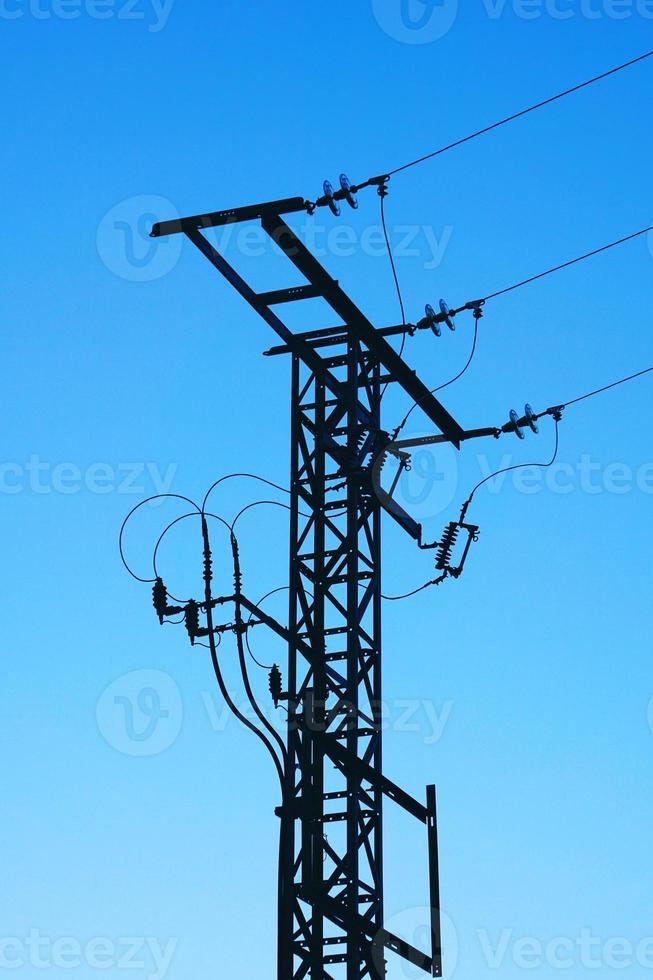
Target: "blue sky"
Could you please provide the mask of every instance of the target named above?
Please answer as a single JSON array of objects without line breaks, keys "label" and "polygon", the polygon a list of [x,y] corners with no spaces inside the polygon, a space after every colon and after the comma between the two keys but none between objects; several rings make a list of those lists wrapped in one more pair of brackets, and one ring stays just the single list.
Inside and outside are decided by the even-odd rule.
[{"label": "blue sky", "polygon": [[[158,629],[147,588],[127,578],[115,544],[122,517],[141,499],[164,488],[196,498],[220,474],[251,470],[285,484],[288,470],[288,363],[259,356],[274,338],[189,244],[165,242],[152,249],[142,233],[148,214],[161,218],[293,195],[312,197],[343,169],[356,181],[392,167],[651,48],[653,9],[643,0],[443,3],[429,12],[416,0],[402,21],[400,2],[236,4],[3,0],[4,271],[2,513],[5,664],[2,703],[4,789],[0,825],[5,886],[0,902],[1,967],[28,979],[42,974],[123,977],[131,954],[134,976],[192,980],[207,975],[273,977],[277,797],[270,765],[251,737],[225,718],[204,651],[191,651],[180,631]],[[462,579],[385,609],[386,762],[388,773],[417,796],[436,781],[441,813],[442,883],[450,977],[559,974],[646,977],[653,968],[650,829],[653,812],[653,726],[650,629],[651,383],[646,379],[568,411],[561,428],[560,466],[537,484],[512,479],[479,492],[470,515],[483,531]],[[386,210],[409,318],[444,295],[452,305],[488,293],[651,222],[650,62],[393,180]],[[442,399],[464,426],[502,424],[512,406],[546,407],[653,363],[649,324],[653,241],[641,240],[488,305],[474,366]],[[379,240],[378,198],[368,190],[358,211],[298,221],[325,264],[378,326],[398,322],[397,300]],[[418,455],[401,497],[436,538],[476,481],[495,465],[548,459],[554,433],[545,421],[539,436]],[[425,840],[388,811],[387,920],[415,938],[426,897]],[[258,596],[286,581],[284,512],[259,509],[242,522],[247,589]],[[456,373],[470,351],[471,321],[461,320],[456,334],[410,340],[405,357],[434,386]],[[385,590],[400,593],[431,577],[433,565],[387,522]],[[200,575],[196,537],[184,526],[161,553],[167,576],[182,591]],[[261,286],[292,284],[255,239],[226,242],[229,253]],[[125,545],[144,576],[154,528],[181,512],[168,504],[133,525]],[[261,494],[246,481],[233,480],[216,493],[215,508],[227,517]],[[386,401],[388,427],[409,407],[394,393]],[[283,653],[260,632],[253,639],[261,658]],[[416,411],[409,434],[430,431]],[[390,978],[410,975],[392,963]]]}]

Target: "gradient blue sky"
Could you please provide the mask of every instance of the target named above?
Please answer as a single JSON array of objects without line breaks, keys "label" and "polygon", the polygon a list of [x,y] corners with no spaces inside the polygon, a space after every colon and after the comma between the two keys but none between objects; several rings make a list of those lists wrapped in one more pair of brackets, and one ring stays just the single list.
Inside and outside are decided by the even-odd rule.
[{"label": "gradient blue sky", "polygon": [[[296,194],[312,197],[344,168],[354,180],[385,170],[652,47],[653,12],[646,3],[465,3],[436,8],[435,39],[402,28],[399,2],[206,4],[177,0],[164,19],[152,4],[65,5],[8,0],[2,5],[4,206],[2,530],[4,619],[0,936],[4,961],[23,956],[17,977],[43,976],[24,944],[31,929],[47,940],[143,937],[177,941],[169,979],[273,977],[277,795],[269,762],[249,735],[222,718],[205,650],[190,651],[182,632],[157,628],[147,588],[127,578],[115,545],[122,516],[167,473],[175,492],[197,496],[222,473],[251,469],[283,484],[288,478],[288,363],[259,356],[273,337],[190,246],[167,243],[150,252],[134,217],[152,212],[160,218]],[[470,514],[483,528],[462,580],[385,610],[386,761],[388,773],[416,795],[435,780],[440,800],[443,904],[449,918],[449,977],[524,975],[521,940],[598,938],[599,967],[590,968],[576,945],[569,974],[605,978],[617,971],[633,980],[651,975],[653,961],[605,944],[622,937],[634,947],[652,935],[653,736],[646,717],[651,694],[650,565],[653,462],[650,434],[651,382],[645,380],[568,412],[561,429],[562,494],[549,487],[529,493],[509,478],[498,492],[481,491]],[[410,319],[442,295],[456,305],[652,222],[649,63],[392,181],[386,212],[395,246],[412,228],[414,253],[397,258]],[[443,399],[465,426],[500,423],[527,400],[541,408],[653,363],[650,321],[652,245],[645,239],[487,306],[475,367]],[[401,493],[435,538],[487,464],[546,459],[552,448],[552,425],[543,423],[541,437],[468,447],[462,456],[422,453]],[[323,261],[377,324],[396,323],[398,312],[387,260],[378,250],[378,198],[370,191],[340,220],[353,247],[332,238],[335,218],[317,215]],[[415,939],[426,895],[425,840],[389,812],[387,919]],[[242,523],[246,584],[257,595],[286,582],[284,511],[260,509]],[[406,357],[433,386],[458,371],[469,351],[470,323],[439,341],[422,334],[408,344]],[[385,591],[404,591],[430,577],[433,566],[387,523]],[[143,687],[157,690],[168,716],[150,740],[130,741],[125,702]],[[199,574],[197,541],[188,526],[163,554],[166,577],[183,592]],[[181,512],[170,506],[135,524],[126,544],[144,575],[154,526]],[[233,241],[229,252],[262,284],[288,285],[269,254],[247,257]],[[109,954],[104,970],[72,963],[68,969],[48,951],[49,976],[122,977],[127,967]],[[245,481],[232,481],[216,495],[215,506],[226,517],[261,494]],[[544,953],[537,977],[558,976],[557,946]],[[282,653],[259,632],[255,649],[267,659]],[[387,425],[401,417],[405,401],[387,398]],[[505,943],[499,972],[482,950]],[[156,975],[148,957],[132,977]],[[429,431],[416,412],[409,432]],[[149,734],[136,704],[135,731]],[[434,265],[431,241],[446,245]],[[434,740],[433,710],[445,724]]]}]

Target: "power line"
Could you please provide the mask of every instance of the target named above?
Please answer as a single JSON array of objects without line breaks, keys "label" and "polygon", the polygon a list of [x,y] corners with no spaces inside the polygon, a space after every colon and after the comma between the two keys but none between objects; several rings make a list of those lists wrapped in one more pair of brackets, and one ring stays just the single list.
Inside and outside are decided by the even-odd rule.
[{"label": "power line", "polygon": [[[476,317],[472,348],[470,354],[466,363],[462,370],[457,373],[453,378],[435,388],[430,390],[430,394],[435,394],[440,392],[462,378],[471,365],[475,355],[477,347],[479,326],[480,319]],[[398,427],[394,430],[393,439],[396,439],[407,423],[414,410],[420,406],[420,401],[414,403]]]},{"label": "power line", "polygon": [[539,462],[527,463],[522,463],[500,469],[481,480],[474,488],[463,506],[462,511],[461,520],[463,520],[470,505],[477,491],[485,484],[500,475],[520,469],[525,468],[540,468],[547,469],[554,465],[558,456],[559,446],[559,421],[556,417],[555,422],[555,443],[553,455],[550,461],[543,463]]},{"label": "power line", "polygon": [[202,507],[205,508],[210,495],[218,486],[227,481],[236,478],[246,478],[255,480],[263,483],[286,494],[290,494],[290,490],[274,482],[255,474],[242,472],[231,473],[220,478],[213,483],[205,495]]},{"label": "power line", "polygon": [[156,579],[143,578],[134,573],[127,562],[124,554],[123,539],[124,533],[126,526],[135,512],[148,503],[155,500],[160,500],[164,498],[172,498],[181,500],[188,503],[196,509],[197,513],[200,513],[200,509],[196,503],[188,497],[174,493],[164,493],[151,496],[142,501],[130,510],[122,523],[119,534],[119,551],[121,560],[125,568],[132,577],[136,580],[143,583],[152,583]]},{"label": "power line", "polygon": [[[499,475],[524,468],[533,467],[545,469],[553,466],[558,456],[559,446],[559,418],[555,417],[555,444],[552,458],[547,463],[522,463],[500,469],[481,480],[474,488],[462,508],[458,525],[463,527],[468,509],[477,491],[485,484]],[[430,580],[409,592],[401,595],[393,596],[382,595],[382,599],[393,601],[401,601],[412,597],[433,586],[438,585],[448,577],[450,572],[446,571],[438,579]]]},{"label": "power line", "polygon": [[[559,431],[560,411],[653,372],[653,365],[603,387],[593,390],[547,410],[535,418],[539,418],[544,415],[553,414],[555,423],[555,442],[552,458],[547,462],[522,463],[499,469],[483,479],[476,485],[463,505],[461,512],[461,522],[465,520],[468,509],[477,491],[484,485],[498,476],[524,468],[538,468],[547,469],[554,465],[557,459],[559,450]],[[433,585],[440,584],[441,579],[428,581],[416,589],[401,595],[394,596],[382,595],[383,600],[396,601],[401,601],[415,596]]]},{"label": "power line", "polygon": [[653,226],[649,226],[622,238],[558,265],[543,272],[486,296],[482,301],[484,303],[490,300],[504,295],[570,267],[597,255],[605,252],[653,231]]},{"label": "power line", "polygon": [[[584,394],[569,401],[561,403],[556,407],[561,409],[565,409],[595,396],[639,378],[653,372],[653,366],[647,368],[612,383]],[[546,414],[556,409],[548,409]]]},{"label": "power line", "polygon": [[[201,518],[204,543],[204,567],[205,597],[204,606],[207,622],[206,634],[214,670],[222,695],[234,715],[263,742],[272,757],[283,790],[286,749],[283,740],[265,717],[254,695],[247,670],[242,632],[240,581],[240,570],[238,554],[238,543],[232,527],[219,516],[202,509],[190,498],[177,494],[164,493],[148,498],[132,509],[122,523],[119,538],[119,548],[122,561],[129,573],[140,582],[161,581],[158,575],[156,556],[161,543],[171,528],[187,518],[197,516]],[[230,531],[233,555],[237,627],[235,632],[242,677],[249,702],[263,726],[277,743],[281,753],[281,760],[267,735],[239,710],[227,689],[217,653],[223,637],[213,624],[213,598],[211,592],[211,554],[206,517],[216,519]],[[154,580],[141,578],[130,569],[124,556],[122,541],[126,525],[135,512],[146,503],[167,497],[183,500],[195,508],[193,512],[182,515],[170,523],[159,536],[153,555]],[[177,599],[166,590],[164,595],[186,606],[190,602]],[[174,621],[162,619],[161,624],[172,624]],[[253,477],[273,486],[270,482],[259,477]],[[193,643],[197,640],[196,636],[191,638]],[[186,620],[184,616],[179,622]]]},{"label": "power line", "polygon": [[[213,623],[212,606],[212,595],[207,585],[206,606],[206,613],[209,645],[214,672],[222,695],[227,705],[238,720],[258,737],[265,746],[273,760],[282,790],[284,782],[284,772],[283,767],[272,744],[266,734],[262,731],[238,709],[225,683],[217,653],[218,646]],[[236,633],[237,639],[240,634]]]},{"label": "power line", "polygon": [[383,594],[381,596],[382,599],[388,601],[401,601],[414,596],[420,593],[430,587],[435,585],[439,585],[448,575],[443,575],[438,578],[427,582],[410,592],[401,595],[391,596]]},{"label": "power line", "polygon": [[[379,187],[380,207],[381,222],[395,286],[401,313],[402,325],[406,329],[406,321],[405,308],[393,254],[386,223],[385,212],[385,201],[387,194],[385,187]],[[406,341],[406,332],[403,333],[399,352],[399,356],[402,356]],[[382,402],[388,387],[388,381],[381,392],[379,401]]]},{"label": "power line", "polygon": [[[253,654],[249,640],[248,629],[245,633],[245,638],[247,649],[251,658],[256,665],[263,670],[270,671],[273,665],[266,665],[260,662]],[[264,601],[265,601],[272,596],[283,591],[289,591],[289,587],[283,586],[271,590],[261,597],[256,604],[257,607],[261,607]],[[251,613],[247,625],[251,624],[255,614]]]},{"label": "power line", "polygon": [[406,320],[404,304],[401,290],[396,269],[395,261],[390,243],[386,224],[385,213],[385,195],[381,195],[381,221],[387,250],[390,262],[401,313],[402,321],[402,325],[406,327]]},{"label": "power line", "polygon": [[[373,176],[357,184],[350,183],[345,174],[341,174],[341,188],[335,192],[329,181],[324,182],[324,194],[315,201],[304,202],[309,214],[313,214],[318,207],[328,206],[337,216],[340,212],[338,202],[345,200],[353,207],[358,207],[353,196],[363,189],[375,186],[382,197],[387,194],[387,184],[391,177],[461,146],[510,123],[619,73],[652,57],[653,49],[626,62],[526,108],[503,118],[466,136],[418,158],[377,176]],[[168,229],[165,225],[155,227],[157,235],[166,234],[179,229]]]},{"label": "power line", "polygon": [[[381,199],[381,217],[385,238],[402,315],[402,325],[406,326],[404,306],[392,252],[385,223],[384,202],[387,195],[387,183],[390,177],[451,150],[524,116],[618,73],[643,61],[653,57],[653,49],[639,56],[538,103],[498,121],[461,139],[388,172],[385,176],[372,178],[367,182],[351,189],[358,190],[370,184],[376,185]],[[532,276],[488,295],[481,300],[481,304],[502,296],[624,244],[653,231],[653,226],[648,226],[638,231]],[[402,353],[405,340],[405,333],[402,340]],[[449,384],[459,378],[454,378]]]},{"label": "power line", "polygon": [[[653,231],[653,226],[649,226],[641,230],[570,260],[520,282],[495,292],[472,304],[455,311],[450,311],[455,315],[474,305],[479,308],[489,301],[512,292],[579,263],[597,255],[615,248]],[[570,406],[638,378],[652,372],[652,366],[618,381],[588,393],[569,402],[559,403],[559,407],[566,407]],[[454,378],[442,385],[431,390],[430,394],[435,394],[457,381],[466,373],[474,358],[477,345],[479,320],[477,317],[471,354],[465,366]],[[419,405],[419,400],[411,408],[393,434],[395,439],[405,426],[412,413]]]},{"label": "power line", "polygon": [[627,62],[572,87],[558,94],[498,121],[465,137],[407,163],[389,172],[387,176],[390,177],[431,159],[462,145],[546,106],[551,104],[637,64],[653,56],[653,49]]}]

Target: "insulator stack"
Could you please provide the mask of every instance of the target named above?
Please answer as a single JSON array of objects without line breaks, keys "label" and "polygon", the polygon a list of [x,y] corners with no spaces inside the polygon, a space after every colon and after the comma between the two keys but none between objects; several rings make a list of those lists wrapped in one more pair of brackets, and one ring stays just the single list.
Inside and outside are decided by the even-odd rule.
[{"label": "insulator stack", "polygon": [[194,645],[195,640],[199,634],[199,606],[195,600],[190,600],[186,606],[184,611],[185,619],[185,624],[191,644]]},{"label": "insulator stack", "polygon": [[[369,468],[374,462],[378,440],[378,435],[369,443],[369,429],[362,429],[357,442],[357,457],[362,468]],[[367,442],[367,448],[365,448]]]},{"label": "insulator stack", "polygon": [[239,553],[239,547],[235,536],[232,536],[232,548],[234,563],[234,586],[236,595],[241,595],[242,591],[242,574]]},{"label": "insulator stack", "polygon": [[523,430],[527,425],[534,434],[539,434],[538,417],[533,410],[530,404],[526,403],[524,411],[524,417],[520,418],[519,414],[513,409],[509,412],[509,421],[502,429],[503,432],[514,432],[520,440],[525,440],[525,435]]},{"label": "insulator stack", "polygon": [[207,586],[212,582],[212,555],[209,542],[208,525],[205,517],[202,515],[202,532],[204,544],[204,580]]},{"label": "insulator stack", "polygon": [[282,695],[282,675],[279,667],[275,664],[270,671],[269,678],[269,688],[274,702],[275,708],[278,708]]},{"label": "insulator stack", "polygon": [[387,451],[383,451],[376,459],[372,458],[370,461],[370,468],[374,463],[380,472],[382,471],[387,461],[389,453]]},{"label": "insulator stack", "polygon": [[156,580],[152,590],[153,604],[157,614],[160,623],[163,624],[167,609],[167,591],[162,578],[158,577]]},{"label": "insulator stack", "polygon": [[212,564],[211,551],[204,553],[204,578],[205,582],[210,583],[212,579]]},{"label": "insulator stack", "polygon": [[436,554],[436,568],[440,570],[444,570],[450,565],[453,549],[455,546],[459,535],[460,527],[457,523],[450,523],[445,530]]},{"label": "insulator stack", "polygon": [[375,433],[373,441],[368,447],[363,456],[362,454],[364,445],[368,439],[369,430],[363,428],[357,442],[357,453],[359,457],[361,468],[369,473],[373,470],[379,473],[382,471],[387,461],[389,453],[387,447],[391,444],[392,440],[388,433],[381,431]]}]

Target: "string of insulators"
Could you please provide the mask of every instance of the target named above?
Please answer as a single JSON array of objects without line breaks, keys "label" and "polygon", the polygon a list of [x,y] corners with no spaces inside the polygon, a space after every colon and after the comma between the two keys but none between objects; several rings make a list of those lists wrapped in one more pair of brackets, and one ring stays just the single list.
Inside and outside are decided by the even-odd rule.
[{"label": "string of insulators", "polygon": [[[374,433],[374,438],[360,461],[361,467],[368,472],[374,470],[377,474],[382,471],[387,461],[395,436],[380,429]],[[360,459],[370,429],[363,429],[358,439],[357,446],[358,455]],[[399,450],[394,450],[393,455],[400,459],[405,458],[405,462],[409,461],[409,454],[402,454]]]},{"label": "string of insulators", "polygon": [[167,601],[168,597],[166,588],[162,579],[158,576],[152,589],[153,603],[155,609],[160,623],[163,624],[167,609]]},{"label": "string of insulators", "polygon": [[[370,470],[378,461],[377,453],[381,438],[385,433],[375,433],[374,438],[370,443],[369,438],[370,429],[363,429],[358,439],[357,448],[357,455],[360,465],[363,469]],[[385,442],[390,441],[386,434]],[[364,448],[367,442],[367,449]]]},{"label": "string of insulators", "polygon": [[388,452],[384,450],[376,457],[372,456],[369,465],[371,469],[373,465],[377,469],[379,473],[383,470],[388,459]]},{"label": "string of insulators", "polygon": [[536,415],[530,404],[526,403],[524,410],[524,414],[522,418],[514,409],[510,410],[509,417],[509,422],[502,427],[501,431],[505,433],[512,432],[522,441],[525,437],[523,429],[527,427],[535,434],[539,434],[539,429],[537,422],[540,416]]},{"label": "string of insulators", "polygon": [[204,559],[204,578],[205,582],[210,582],[212,579],[212,561],[211,552],[205,552]]},{"label": "string of insulators", "polygon": [[364,461],[369,452],[369,448],[364,454],[363,452],[368,436],[368,429],[362,428],[358,436],[356,447],[356,457],[358,465],[362,466],[364,465]]},{"label": "string of insulators", "polygon": [[425,304],[425,317],[417,322],[416,329],[430,328],[436,336],[440,337],[442,333],[441,324],[445,323],[451,332],[456,331],[455,317],[465,311],[473,311],[475,319],[479,321],[483,316],[483,300],[470,301],[460,308],[452,309],[443,298],[439,300],[439,312],[437,312],[431,304]]},{"label": "string of insulators", "polygon": [[207,585],[211,583],[212,579],[212,554],[210,549],[208,531],[208,526],[204,515],[202,518],[202,526],[204,545],[204,580]]},{"label": "string of insulators", "polygon": [[344,172],[339,175],[339,188],[335,190],[330,180],[323,181],[323,195],[317,198],[315,202],[306,202],[306,207],[309,214],[313,214],[317,208],[327,206],[336,217],[341,213],[339,202],[345,200],[351,209],[358,209],[358,202],[355,195],[361,190],[369,186],[376,186],[380,196],[386,197],[387,193],[387,183],[390,177],[386,175],[372,178],[358,185],[352,183]]},{"label": "string of insulators", "polygon": [[184,610],[184,616],[186,629],[188,633],[191,645],[194,645],[196,639],[199,634],[199,607],[197,602],[191,599],[187,604]]},{"label": "string of insulators", "polygon": [[453,522],[447,525],[437,551],[436,556],[436,568],[440,570],[445,570],[450,564],[453,550],[456,544],[460,530],[460,524]]},{"label": "string of insulators", "polygon": [[240,596],[242,592],[242,574],[240,562],[238,541],[232,533],[232,548],[234,563],[234,581],[235,595]]},{"label": "string of insulators", "polygon": [[274,702],[275,708],[279,708],[279,703],[282,698],[282,686],[283,684],[281,671],[275,663],[271,669],[269,675],[269,688]]}]

